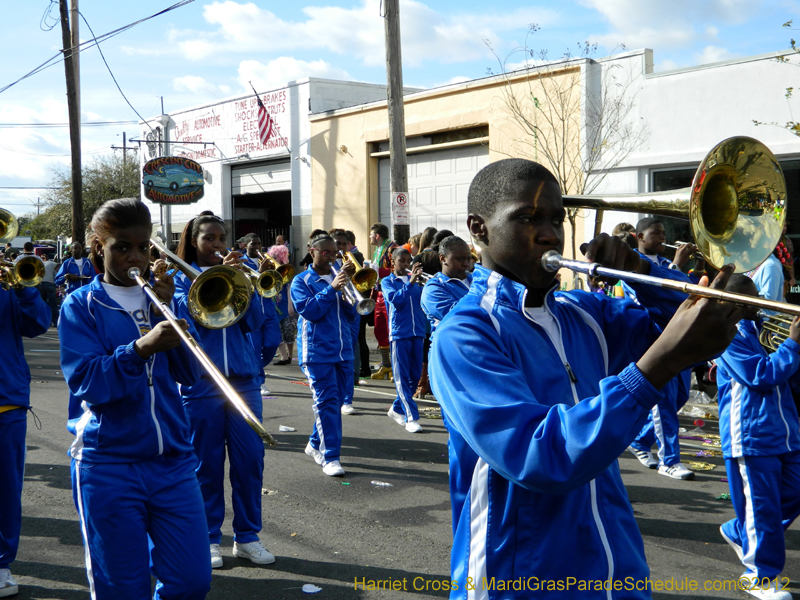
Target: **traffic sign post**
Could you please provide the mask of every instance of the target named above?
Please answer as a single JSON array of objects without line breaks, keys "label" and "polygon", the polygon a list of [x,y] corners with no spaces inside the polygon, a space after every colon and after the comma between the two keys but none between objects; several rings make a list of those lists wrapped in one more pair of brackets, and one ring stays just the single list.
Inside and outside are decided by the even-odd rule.
[{"label": "traffic sign post", "polygon": [[395,243],[401,245],[407,242],[410,236],[409,199],[408,192],[393,192],[391,200],[391,213],[393,228],[393,236]]}]

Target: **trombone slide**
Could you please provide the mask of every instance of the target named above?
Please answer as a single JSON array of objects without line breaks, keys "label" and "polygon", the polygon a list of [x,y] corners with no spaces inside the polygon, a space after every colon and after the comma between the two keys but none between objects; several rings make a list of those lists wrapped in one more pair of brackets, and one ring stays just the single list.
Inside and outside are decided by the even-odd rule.
[{"label": "trombone slide", "polygon": [[169,322],[222,391],[226,397],[240,413],[247,423],[259,436],[266,445],[275,446],[275,440],[265,429],[245,402],[228,381],[217,368],[193,337],[183,330],[177,322],[177,318],[166,303],[158,297],[148,282],[142,278],[139,269],[132,267],[128,272],[128,276],[136,281],[150,301],[156,304]]},{"label": "trombone slide", "polygon": [[[370,298],[364,298],[352,281],[348,277],[348,281],[342,292],[346,301],[355,307],[358,314],[363,316],[372,313],[375,307],[376,302]],[[338,275],[338,271],[331,264],[331,270],[335,278]]]}]

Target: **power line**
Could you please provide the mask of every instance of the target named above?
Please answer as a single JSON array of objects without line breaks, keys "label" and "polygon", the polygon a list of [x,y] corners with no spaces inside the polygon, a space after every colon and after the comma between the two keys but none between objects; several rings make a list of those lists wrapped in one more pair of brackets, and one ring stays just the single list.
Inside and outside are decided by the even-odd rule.
[{"label": "power line", "polygon": [[[68,122],[62,123],[0,123],[0,129],[5,128],[51,128],[70,127]],[[130,120],[122,120],[118,121],[106,121],[82,122],[80,126],[94,126],[96,127],[125,125],[138,123],[138,121]]]},{"label": "power line", "polygon": [[187,5],[195,0],[182,0],[154,14],[97,37],[81,42],[78,46],[74,46],[55,55],[15,81],[1,88],[0,93],[4,92],[15,85],[41,71],[54,65],[63,60],[63,56],[67,51],[72,52],[76,51],[81,52],[90,48],[135,26],[141,23],[186,5]]}]

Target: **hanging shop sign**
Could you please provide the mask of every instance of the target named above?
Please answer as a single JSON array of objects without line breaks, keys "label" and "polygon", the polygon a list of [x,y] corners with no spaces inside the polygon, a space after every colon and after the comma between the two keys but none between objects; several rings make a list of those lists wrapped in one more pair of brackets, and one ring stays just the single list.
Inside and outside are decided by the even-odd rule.
[{"label": "hanging shop sign", "polygon": [[176,205],[191,204],[200,200],[204,194],[204,183],[202,166],[191,159],[181,157],[169,156],[156,158],[149,161],[143,166],[143,179],[144,197],[155,203],[165,205]]}]

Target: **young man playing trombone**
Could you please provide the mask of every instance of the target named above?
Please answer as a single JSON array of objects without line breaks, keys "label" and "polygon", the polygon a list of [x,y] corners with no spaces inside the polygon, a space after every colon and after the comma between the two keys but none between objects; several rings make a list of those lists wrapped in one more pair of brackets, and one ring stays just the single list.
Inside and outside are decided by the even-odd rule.
[{"label": "young man playing trombone", "polygon": [[[693,297],[680,304],[681,293],[673,292],[675,314],[662,332],[656,327],[646,309],[631,302],[584,292],[556,293],[555,273],[543,269],[541,258],[546,251],[563,252],[565,211],[557,181],[544,167],[525,159],[508,159],[492,163],[477,174],[470,187],[468,229],[481,250],[482,264],[476,266],[470,291],[436,327],[430,359],[431,380],[450,435],[450,480],[455,534],[451,562],[451,578],[459,583],[450,598],[499,598],[479,585],[484,579],[509,580],[535,575],[555,581],[632,581],[644,584],[649,575],[642,541],[620,475],[617,459],[642,427],[651,408],[663,397],[659,389],[684,369],[725,349],[744,310],[732,304]],[[587,246],[586,258],[608,266],[669,278],[670,270],[643,260],[622,241],[603,234]],[[613,588],[546,592],[549,599],[651,598],[651,590],[642,586],[621,593]],[[723,288],[731,269],[726,267],[711,287]],[[642,289],[639,300],[646,305],[652,298]]]}]

